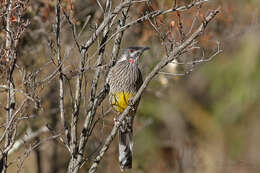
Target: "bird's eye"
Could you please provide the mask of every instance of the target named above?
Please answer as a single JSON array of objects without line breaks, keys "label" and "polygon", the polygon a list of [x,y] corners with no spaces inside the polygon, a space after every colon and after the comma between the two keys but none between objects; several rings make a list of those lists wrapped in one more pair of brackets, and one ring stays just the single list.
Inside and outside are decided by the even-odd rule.
[{"label": "bird's eye", "polygon": [[133,53],[135,51],[131,49],[130,52]]}]

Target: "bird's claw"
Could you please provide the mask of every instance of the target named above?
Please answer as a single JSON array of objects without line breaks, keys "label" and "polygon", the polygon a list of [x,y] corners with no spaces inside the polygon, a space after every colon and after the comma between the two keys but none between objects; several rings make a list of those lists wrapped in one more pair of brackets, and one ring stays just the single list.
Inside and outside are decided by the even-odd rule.
[{"label": "bird's claw", "polygon": [[135,110],[134,104],[133,101],[132,97],[129,101],[129,104],[128,104],[131,108],[132,111],[136,111]]},{"label": "bird's claw", "polygon": [[120,122],[115,116],[114,120],[114,124],[118,127],[120,126]]},{"label": "bird's claw", "polygon": [[130,98],[129,101],[129,105],[131,106],[135,105],[133,103],[133,98]]}]

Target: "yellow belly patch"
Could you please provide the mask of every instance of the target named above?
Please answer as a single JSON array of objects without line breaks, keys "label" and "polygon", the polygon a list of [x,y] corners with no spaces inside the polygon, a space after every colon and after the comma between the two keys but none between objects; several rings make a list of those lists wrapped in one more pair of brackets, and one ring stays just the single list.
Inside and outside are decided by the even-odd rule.
[{"label": "yellow belly patch", "polygon": [[125,110],[124,109],[128,106],[130,99],[135,95],[132,93],[123,92],[119,92],[117,93],[113,93],[111,94],[111,98],[110,100],[111,104],[114,108],[117,111],[121,113]]}]

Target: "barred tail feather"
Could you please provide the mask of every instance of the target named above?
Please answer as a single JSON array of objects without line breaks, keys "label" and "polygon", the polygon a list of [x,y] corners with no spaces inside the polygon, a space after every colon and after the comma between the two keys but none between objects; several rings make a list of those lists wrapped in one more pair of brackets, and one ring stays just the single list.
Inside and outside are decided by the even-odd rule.
[{"label": "barred tail feather", "polygon": [[126,169],[131,169],[132,167],[132,157],[133,149],[132,130],[128,131],[129,130],[123,130],[119,128],[119,157],[120,167],[121,171],[124,171]]}]

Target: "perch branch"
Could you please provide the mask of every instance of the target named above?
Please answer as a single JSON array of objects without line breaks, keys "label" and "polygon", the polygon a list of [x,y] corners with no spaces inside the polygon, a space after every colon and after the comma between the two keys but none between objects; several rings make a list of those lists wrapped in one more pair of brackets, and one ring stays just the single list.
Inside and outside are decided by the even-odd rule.
[{"label": "perch branch", "polygon": [[108,149],[111,143],[116,135],[118,129],[122,121],[126,116],[131,109],[133,109],[133,105],[138,101],[145,89],[148,85],[151,80],[158,74],[158,72],[177,57],[180,56],[187,46],[189,46],[196,38],[202,34],[205,29],[207,25],[219,12],[219,8],[215,10],[209,13],[209,14],[195,32],[188,38],[179,46],[167,57],[167,56],[162,59],[153,69],[148,75],[145,79],[142,85],[131,102],[131,105],[127,106],[123,113],[119,116],[118,121],[119,123],[114,125],[111,131],[111,132],[106,139],[104,144],[99,153],[95,159],[89,170],[89,173],[94,173],[96,170],[101,160]]}]

